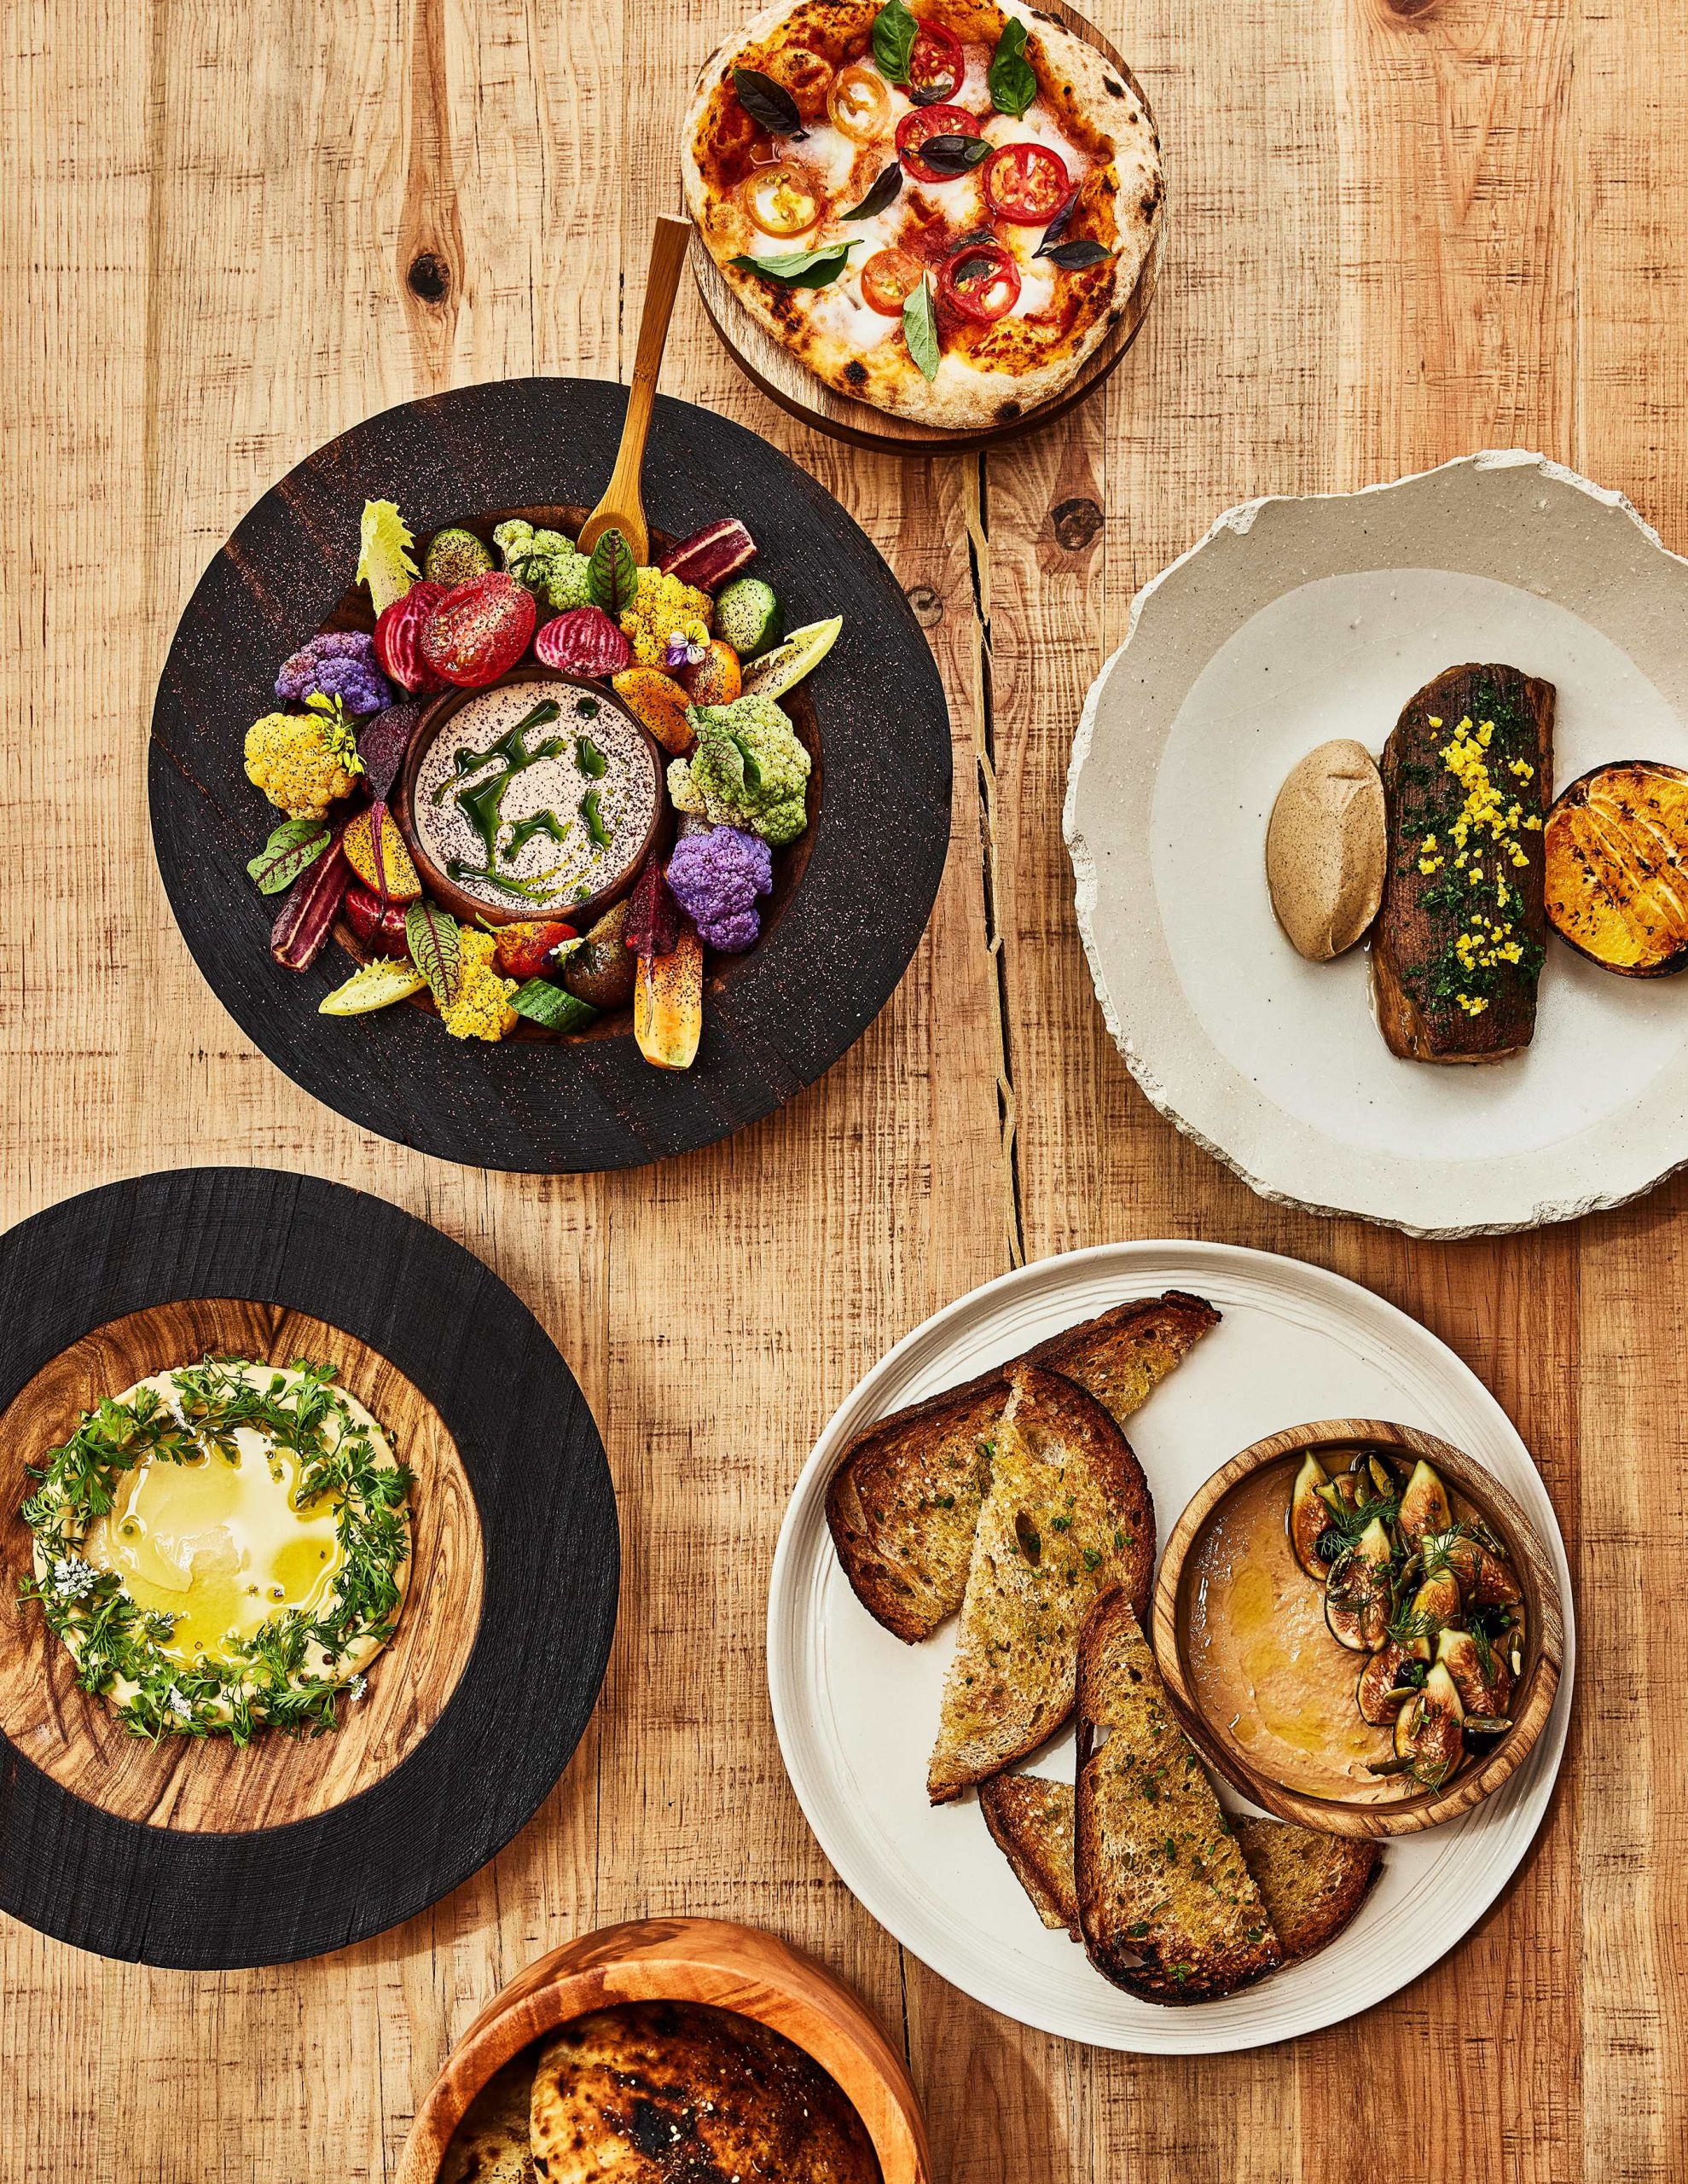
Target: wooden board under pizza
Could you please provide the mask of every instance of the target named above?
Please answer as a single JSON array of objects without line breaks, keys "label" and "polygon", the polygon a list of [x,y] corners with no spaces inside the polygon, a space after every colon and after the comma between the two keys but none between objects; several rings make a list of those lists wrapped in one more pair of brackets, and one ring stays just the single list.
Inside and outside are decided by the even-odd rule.
[{"label": "wooden board under pizza", "polygon": [[683,128],[682,162],[689,211],[716,263],[753,317],[834,390],[928,426],[972,431],[1012,421],[1051,400],[1069,385],[1125,311],[1156,239],[1164,200],[1159,144],[1152,117],[1132,80],[1064,26],[1014,0],[922,0],[917,13],[893,0],[779,0],[722,48],[706,67]]}]

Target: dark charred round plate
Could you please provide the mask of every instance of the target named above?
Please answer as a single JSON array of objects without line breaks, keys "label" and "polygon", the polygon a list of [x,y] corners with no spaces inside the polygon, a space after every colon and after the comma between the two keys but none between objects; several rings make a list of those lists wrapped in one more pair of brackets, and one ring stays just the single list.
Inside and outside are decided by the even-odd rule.
[{"label": "dark charred round plate", "polygon": [[354,427],[297,467],[245,517],[197,585],[170,649],[154,707],[148,787],[156,855],[177,924],[206,980],[245,1033],[295,1082],[363,1128],[465,1165],[546,1173],[634,1165],[714,1142],[765,1115],[821,1077],[860,1036],[890,995],[919,943],[942,873],[949,829],[951,756],[947,705],[929,648],[890,571],[859,526],[814,479],[754,433],[698,407],[658,398],[642,484],[653,531],[679,538],[728,514],[745,521],[761,549],[752,570],[774,586],[789,629],[838,614],[844,626],[832,653],[792,695],[789,711],[818,762],[815,816],[803,841],[776,860],[776,890],[761,940],[742,957],[709,956],[701,1051],[690,1072],[657,1071],[640,1056],[625,1014],[577,1039],[515,1038],[494,1045],[450,1039],[428,1011],[403,1004],[357,1018],[322,1017],[318,1003],[353,967],[334,945],[305,974],[281,969],[267,950],[277,899],[258,896],[245,869],[278,816],[244,775],[245,729],[276,705],[272,683],[282,660],[345,610],[365,498],[392,498],[419,539],[451,523],[480,526],[491,509],[590,508],[607,478],[624,414],[626,391],[608,382],[533,378],[458,389],[386,411]]},{"label": "dark charred round plate", "polygon": [[[472,1253],[402,1210],[337,1183],[263,1169],[206,1168],[142,1176],[74,1197],[22,1222],[0,1240],[0,1910],[63,1942],[109,1956],[193,1970],[247,1967],[321,1954],[385,1930],[436,1902],[484,1864],[525,1826],[563,1774],[596,1704],[617,1617],[620,1536],[604,1445],[570,1369],[530,1310]],[[270,1729],[238,1750],[227,1737],[136,1737],[77,1680],[38,1604],[18,1601],[34,1546],[20,1510],[36,1467],[102,1397],[207,1354],[334,1364],[341,1385],[373,1410],[411,1468],[409,1581],[390,1643],[371,1663],[362,1697],[343,1696],[334,1731],[301,1740]]]}]

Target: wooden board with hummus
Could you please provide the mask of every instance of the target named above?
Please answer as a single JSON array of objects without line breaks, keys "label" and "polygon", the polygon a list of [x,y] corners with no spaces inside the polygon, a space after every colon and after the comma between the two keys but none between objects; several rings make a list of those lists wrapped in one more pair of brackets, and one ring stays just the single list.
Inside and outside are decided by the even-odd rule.
[{"label": "wooden board with hummus", "polygon": [[285,1070],[363,1125],[467,1164],[548,1171],[632,1165],[711,1141],[766,1112],[830,1066],[884,1003],[924,928],[948,845],[950,764],[947,711],[929,649],[896,584],[865,537],[810,479],[740,427],[678,403],[658,403],[643,479],[653,523],[643,566],[618,529],[577,550],[626,408],[619,391],[597,383],[535,380],[458,390],[372,419],[310,458],[258,505],[207,572],[185,614],[159,688],[150,777],[155,844],[171,903],[201,967],[244,1028]]},{"label": "wooden board with hummus", "polygon": [[[263,1170],[229,1169],[142,1176],[54,1206],[0,1239],[0,1439],[10,1469],[0,1525],[0,1583],[17,1605],[0,1620],[0,1724],[10,1763],[0,1786],[0,1906],[48,1933],[104,1954],[195,1967],[256,1965],[334,1948],[405,1918],[473,1872],[521,1826],[563,1770],[594,1705],[613,1627],[618,1570],[617,1516],[600,1442],[568,1369],[526,1310],[477,1260],[406,1213],[339,1186]],[[496,1770],[468,1761],[490,1736],[507,1757]]]}]

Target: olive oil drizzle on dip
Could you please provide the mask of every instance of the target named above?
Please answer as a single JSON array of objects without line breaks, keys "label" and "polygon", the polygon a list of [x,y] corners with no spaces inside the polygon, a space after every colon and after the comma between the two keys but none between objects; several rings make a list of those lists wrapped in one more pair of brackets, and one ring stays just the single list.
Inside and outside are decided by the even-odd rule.
[{"label": "olive oil drizzle on dip", "polygon": [[155,1375],[99,1405],[34,1474],[42,1483],[23,1509],[35,1538],[34,1580],[24,1589],[75,1658],[82,1687],[104,1697],[129,1727],[141,1735],[227,1734],[241,1744],[265,1725],[313,1732],[334,1727],[340,1689],[361,1695],[363,1670],[392,1635],[409,1569],[409,1473],[371,1413],[334,1385],[334,1368],[301,1362],[290,1368],[213,1358]]}]

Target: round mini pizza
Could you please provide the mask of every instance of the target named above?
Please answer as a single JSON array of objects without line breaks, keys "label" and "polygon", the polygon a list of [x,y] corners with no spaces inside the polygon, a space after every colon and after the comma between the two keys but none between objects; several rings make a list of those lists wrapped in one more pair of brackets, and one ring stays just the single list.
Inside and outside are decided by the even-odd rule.
[{"label": "round mini pizza", "polygon": [[682,160],[690,213],[719,268],[753,317],[834,390],[928,426],[975,429],[1011,421],[1049,400],[1070,382],[1128,307],[1157,240],[1163,196],[1158,139],[1148,107],[1129,76],[1052,17],[1006,0],[781,0],[721,49],[708,64],[683,128]]}]

